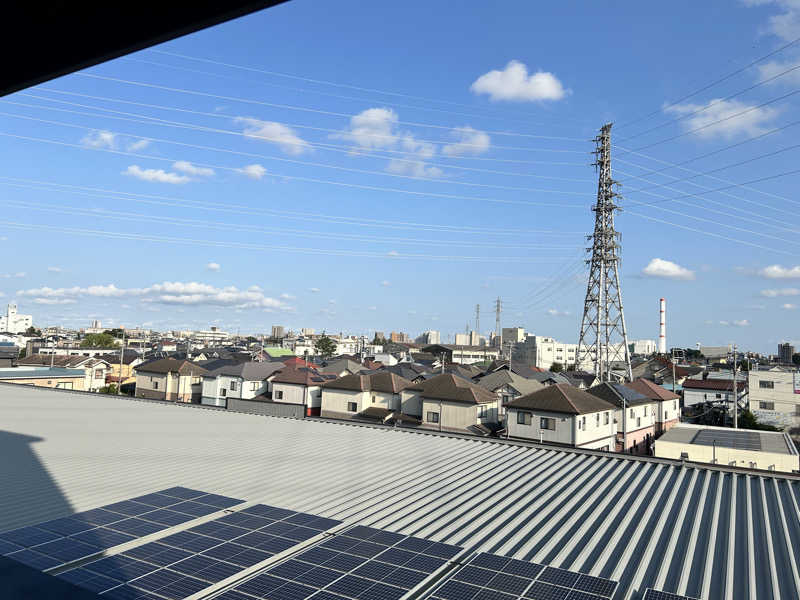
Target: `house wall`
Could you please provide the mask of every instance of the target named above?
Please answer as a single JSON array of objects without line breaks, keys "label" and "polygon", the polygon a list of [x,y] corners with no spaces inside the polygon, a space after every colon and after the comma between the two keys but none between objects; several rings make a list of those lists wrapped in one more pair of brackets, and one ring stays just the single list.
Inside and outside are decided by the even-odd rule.
[{"label": "house wall", "polygon": [[296,384],[291,384],[272,382],[272,400],[276,402],[305,405],[311,409],[321,409],[321,390],[319,386],[307,386]]},{"label": "house wall", "polygon": [[138,372],[136,378],[136,386],[135,395],[142,398],[184,402],[200,402],[202,391],[202,377],[178,376],[172,373],[165,374]]},{"label": "house wall", "polygon": [[401,413],[418,417],[422,416],[422,402],[421,393],[417,391],[409,391],[403,390],[401,393]]},{"label": "house wall", "polygon": [[261,400],[253,400],[233,398],[227,399],[227,410],[276,417],[287,417],[299,419],[304,418],[303,409],[302,405],[273,402]]},{"label": "house wall", "polygon": [[575,447],[598,449],[606,447],[610,451],[614,451],[614,439],[616,432],[613,410],[609,410],[579,415],[574,419],[575,427]]},{"label": "house wall", "polygon": [[[366,392],[359,391],[342,390],[322,388],[321,410],[320,414],[322,417],[337,418],[351,418],[364,408]],[[354,412],[348,410],[348,403],[357,402],[357,410]]]},{"label": "house wall", "polygon": [[[726,402],[733,403],[733,392],[731,389],[727,390],[707,390],[689,389],[683,388],[683,394],[684,406],[691,406],[697,404],[701,404],[706,401]],[[739,399],[747,401],[747,392],[740,392]]]},{"label": "house wall", "polygon": [[655,437],[657,426],[657,402],[654,401],[650,403],[626,407],[624,419],[622,408],[616,408],[615,413],[617,440],[617,451],[627,451],[635,447],[637,451],[645,454],[648,450],[646,441]]},{"label": "house wall", "polygon": [[[571,446],[575,445],[575,438],[576,428],[573,416],[545,411],[526,410],[508,407],[508,433],[509,437],[526,439]],[[531,413],[531,425],[517,424],[519,412]],[[540,428],[542,417],[555,419],[555,430]]]},{"label": "house wall", "polygon": [[84,377],[80,375],[74,377],[28,378],[16,378],[0,379],[0,382],[35,386],[39,387],[62,388],[84,391]]},{"label": "house wall", "polygon": [[[759,420],[786,428],[800,426],[800,393],[794,393],[793,377],[795,373],[772,371],[751,371],[748,376],[749,382],[750,408]],[[772,382],[772,389],[761,387],[762,382]],[[772,409],[767,407],[766,403],[773,403]]]},{"label": "house wall", "polygon": [[[478,407],[473,404],[467,404],[455,402],[443,401],[422,398],[422,427],[430,429],[446,431],[464,432],[469,427],[478,424]],[[428,412],[439,413],[439,423],[430,422],[428,419]]]}]

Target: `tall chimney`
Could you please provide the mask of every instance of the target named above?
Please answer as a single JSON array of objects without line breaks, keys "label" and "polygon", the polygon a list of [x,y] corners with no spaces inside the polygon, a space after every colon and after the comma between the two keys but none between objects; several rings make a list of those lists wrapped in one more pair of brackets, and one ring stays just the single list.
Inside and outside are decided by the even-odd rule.
[{"label": "tall chimney", "polygon": [[660,297],[660,326],[659,343],[658,350],[660,355],[666,355],[666,340],[665,311],[665,299]]}]

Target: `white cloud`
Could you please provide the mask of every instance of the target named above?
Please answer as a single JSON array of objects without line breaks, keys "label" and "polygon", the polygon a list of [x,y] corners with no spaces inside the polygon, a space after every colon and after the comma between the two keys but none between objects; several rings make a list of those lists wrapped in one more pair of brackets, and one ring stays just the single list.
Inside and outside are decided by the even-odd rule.
[{"label": "white cloud", "polygon": [[391,256],[394,257],[399,256],[399,252],[395,250],[392,250],[387,253],[387,256]]},{"label": "white cloud", "polygon": [[37,298],[39,297],[31,299],[33,303],[41,305],[56,305],[75,304],[77,301],[73,299],[65,298]]},{"label": "white cloud", "polygon": [[763,29],[767,32],[777,36],[785,41],[792,41],[800,36],[800,1],[796,0],[742,0],[746,6],[760,6],[770,4],[774,5],[780,8],[783,12],[768,17],[767,26]]},{"label": "white cloud", "polygon": [[199,167],[188,161],[181,160],[173,163],[172,168],[188,175],[206,177],[213,176],[215,173],[213,169],[205,167]]},{"label": "white cloud", "polygon": [[104,130],[93,130],[86,134],[80,141],[81,145],[89,148],[102,149],[112,149],[116,148],[117,144],[116,134],[110,131]]},{"label": "white cloud", "polygon": [[737,320],[730,321],[722,320],[718,323],[723,326],[746,327],[750,325],[750,321],[746,319]]},{"label": "white cloud", "polygon": [[26,276],[26,272],[17,272],[15,273],[8,273],[0,275],[0,277],[8,279],[11,278],[23,278]]},{"label": "white cloud", "polygon": [[331,299],[327,302],[329,302],[329,304],[336,304],[336,300],[335,299]]},{"label": "white cloud", "polygon": [[388,280],[384,280],[381,282],[381,286],[385,287],[389,287],[391,284]]},{"label": "white cloud", "polygon": [[370,306],[366,308],[368,309],[367,310],[373,311],[377,310],[377,307],[375,306]]},{"label": "white cloud", "polygon": [[789,267],[785,267],[776,264],[768,266],[758,271],[758,275],[770,279],[796,279],[800,278],[800,265]]},{"label": "white cloud", "polygon": [[261,286],[256,285],[252,285],[248,287],[248,291],[254,291],[259,292],[264,290],[260,287]]},{"label": "white cloud", "polygon": [[673,262],[659,258],[653,258],[642,271],[643,275],[650,277],[678,280],[693,280],[695,276],[694,272]]},{"label": "white cloud", "polygon": [[47,271],[53,273],[62,273],[63,269],[59,267],[55,266],[49,266],[48,268],[47,266]]},{"label": "white cloud", "polygon": [[425,177],[436,178],[441,177],[444,173],[440,168],[427,165],[425,161],[430,159],[436,154],[436,148],[433,144],[416,140],[412,134],[405,134],[400,139],[400,147],[412,157],[403,159],[397,158],[390,160],[386,168],[387,172],[398,174],[409,175],[415,177]]},{"label": "white cloud", "polygon": [[276,144],[285,154],[292,155],[298,155],[310,150],[311,148],[308,142],[299,137],[293,129],[280,123],[271,121],[263,121],[258,119],[247,117],[239,117],[233,120],[237,123],[244,125],[243,134],[247,137],[254,138]]},{"label": "white cloud", "polygon": [[266,168],[259,164],[250,164],[240,168],[236,171],[250,178],[255,180],[259,180],[264,177],[267,171]]},{"label": "white cloud", "polygon": [[796,296],[800,295],[800,289],[796,288],[782,288],[780,289],[769,289],[761,290],[760,294],[761,296],[773,298],[774,297]]},{"label": "white cloud", "polygon": [[294,299],[296,297],[288,293],[282,293],[280,296],[281,299],[289,300]]},{"label": "white cloud", "polygon": [[313,288],[309,288],[309,291],[313,293],[318,293],[320,292],[320,288],[312,287]]},{"label": "white cloud", "polygon": [[785,303],[781,305],[781,308],[787,310],[794,310],[798,307],[797,306],[796,304],[789,303]]},{"label": "white cloud", "polygon": [[442,155],[453,157],[464,155],[478,155],[487,151],[490,146],[490,138],[488,134],[468,126],[455,128],[451,132],[451,136],[458,141],[442,146]]},{"label": "white cloud", "polygon": [[749,104],[736,100],[712,99],[706,105],[688,104],[682,104],[665,107],[664,112],[679,115],[687,115],[701,110],[680,122],[686,131],[703,128],[693,134],[702,139],[710,139],[716,137],[731,139],[741,134],[752,136],[758,135],[767,131],[766,125],[779,114],[779,110],[768,107],[758,107],[754,104]]},{"label": "white cloud", "polygon": [[[264,308],[286,310],[291,308],[281,300],[265,296],[261,291],[241,290],[234,286],[218,287],[209,284],[194,282],[164,282],[141,288],[119,288],[113,284],[82,287],[77,286],[61,288],[44,287],[17,291],[18,296],[46,300],[52,304],[61,303],[65,300],[76,301],[85,298],[110,298],[137,297],[147,304],[225,306],[235,308]],[[148,310],[157,308],[145,306]]]},{"label": "white cloud", "polygon": [[144,139],[140,139],[135,141],[130,142],[127,146],[127,150],[130,152],[134,152],[145,149],[150,144],[150,140]]},{"label": "white cloud", "polygon": [[797,69],[783,75],[780,74],[790,70],[799,64],[795,61],[780,62],[774,61],[765,64],[758,67],[759,71],[759,81],[763,81],[781,75],[781,76],[769,82],[769,85],[782,84],[787,85],[789,84],[794,85],[800,82],[800,69]]},{"label": "white cloud", "polygon": [[161,169],[143,169],[136,165],[130,165],[122,174],[135,177],[144,181],[174,184],[181,184],[189,182],[190,177],[171,172],[166,172]]},{"label": "white cloud", "polygon": [[220,271],[221,267],[222,266],[218,263],[214,262],[209,262],[206,266],[207,270],[216,272]]},{"label": "white cloud", "polygon": [[559,79],[551,73],[540,70],[530,75],[525,64],[517,60],[511,60],[502,71],[498,70],[492,70],[482,75],[471,85],[470,90],[476,94],[488,94],[491,100],[530,101],[561,100],[567,93]]},{"label": "white cloud", "polygon": [[551,308],[546,311],[547,315],[559,317],[565,316],[569,316],[572,314],[568,311],[562,311],[557,309]]},{"label": "white cloud", "polygon": [[398,115],[392,109],[384,108],[371,108],[351,117],[349,128],[341,134],[337,134],[331,137],[349,140],[357,146],[363,149],[382,149],[389,148],[395,145],[398,137],[394,131],[398,121]]}]

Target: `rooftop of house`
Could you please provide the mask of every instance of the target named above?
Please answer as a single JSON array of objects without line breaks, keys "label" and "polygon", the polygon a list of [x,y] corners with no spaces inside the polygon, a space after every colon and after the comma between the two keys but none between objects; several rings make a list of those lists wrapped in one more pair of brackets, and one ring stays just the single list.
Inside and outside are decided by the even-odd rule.
[{"label": "rooftop of house", "polygon": [[[729,582],[748,590],[750,600],[798,597],[800,583],[791,572],[800,531],[796,503],[800,490],[797,476],[620,454],[578,450],[376,426],[345,426],[314,419],[284,419],[8,384],[0,386],[1,446],[4,460],[0,462],[0,531],[35,524],[177,485],[341,520],[347,525],[363,524],[461,546],[469,553],[487,551],[620,581],[614,597],[639,599],[648,587],[709,599],[727,597]],[[752,565],[756,578],[738,565]],[[760,576],[777,570],[779,577]]]},{"label": "rooftop of house", "polygon": [[262,381],[278,371],[286,367],[280,362],[263,361],[265,362],[250,361],[248,362],[243,362],[224,364],[208,370],[204,377],[214,378],[221,375],[239,377],[246,381]]},{"label": "rooftop of house", "polygon": [[533,379],[528,379],[511,371],[505,369],[501,369],[481,376],[474,380],[476,384],[490,391],[494,392],[503,386],[507,385],[513,388],[523,396],[543,388],[545,385]]},{"label": "rooftop of house", "polygon": [[272,380],[273,384],[277,383],[281,384],[292,384],[308,386],[319,386],[326,382],[336,379],[336,375],[332,374],[322,373],[313,368],[298,366],[299,367],[289,366],[285,366],[279,370]]},{"label": "rooftop of house", "polygon": [[673,427],[656,440],[656,444],[660,441],[690,445],[700,445],[705,446],[714,445],[721,447],[759,452],[760,451],[780,454],[797,455],[798,451],[788,434],[781,432],[759,431],[680,423]]},{"label": "rooftop of house", "polygon": [[585,414],[613,410],[614,405],[594,395],[588,393],[568,384],[554,384],[527,395],[516,398],[505,405],[509,408],[535,410],[575,415]]},{"label": "rooftop of house", "polygon": [[644,378],[639,378],[624,384],[627,387],[653,400],[672,400],[679,399],[680,396],[649,380]]},{"label": "rooftop of house", "polygon": [[58,355],[42,354],[33,354],[17,360],[17,365],[22,366],[48,366],[52,365],[58,367],[70,368],[91,367],[108,363],[103,356],[98,358],[79,356]]},{"label": "rooftop of house", "polygon": [[604,382],[586,390],[590,394],[602,399],[612,404],[617,408],[634,406],[652,403],[653,399],[621,383],[611,382]]},{"label": "rooftop of house", "polygon": [[408,386],[405,390],[412,391],[420,391],[423,398],[456,402],[468,404],[482,404],[497,401],[497,396],[486,389],[468,380],[451,373],[444,373],[431,378],[426,381]]},{"label": "rooftop of house", "polygon": [[[683,389],[713,390],[714,391],[733,391],[733,379],[708,378],[706,379],[685,379],[682,385]],[[737,381],[737,387],[739,392],[743,391],[747,385],[746,381]]]},{"label": "rooftop of house", "polygon": [[412,384],[412,382],[391,372],[379,372],[370,374],[354,374],[348,375],[335,379],[324,384],[325,389],[333,389],[353,391],[372,391],[390,393],[398,393]]},{"label": "rooftop of house", "polygon": [[176,373],[182,376],[202,376],[207,374],[207,370],[201,366],[188,360],[182,359],[180,360],[172,358],[159,358],[139,365],[133,368],[138,373],[155,373],[159,374]]},{"label": "rooftop of house", "polygon": [[13,367],[0,369],[0,380],[21,379],[33,379],[56,378],[60,379],[69,378],[85,378],[84,370],[58,367],[51,368],[43,366],[41,367]]}]

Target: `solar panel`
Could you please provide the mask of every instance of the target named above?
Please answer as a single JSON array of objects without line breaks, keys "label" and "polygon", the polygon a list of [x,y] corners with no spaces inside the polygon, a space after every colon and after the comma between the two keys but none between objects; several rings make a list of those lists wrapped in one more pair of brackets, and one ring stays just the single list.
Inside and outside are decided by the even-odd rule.
[{"label": "solar panel", "polygon": [[144,536],[158,532],[243,502],[237,499],[182,487],[173,487],[78,513],[70,516],[51,520],[31,526],[0,533],[0,554],[43,570],[54,568]]},{"label": "solar panel", "polygon": [[430,593],[433,600],[603,600],[612,597],[618,582],[554,567],[548,567],[538,564],[489,553],[478,553]]},{"label": "solar panel", "polygon": [[[364,526],[356,526],[329,538],[281,563],[270,568],[231,589],[242,596],[230,596],[241,600],[267,597],[271,600],[303,600],[313,594],[313,600],[398,600],[447,562],[447,558],[460,553],[462,548]],[[285,521],[303,522],[299,527],[308,527],[319,522],[302,515]],[[220,598],[228,598],[224,593]]]},{"label": "solar panel", "polygon": [[[290,533],[299,528],[306,530],[305,535],[318,535],[322,530],[311,526],[315,524],[327,526],[341,522],[258,504],[253,512],[274,515],[270,518],[247,513],[238,518],[230,518],[241,513],[231,513],[110,557],[100,559],[57,575],[81,587],[100,593],[103,598],[134,597],[146,593],[160,599],[183,598],[236,574],[247,568],[297,544],[296,540],[262,532],[277,523],[287,525],[285,531]],[[315,570],[314,565],[289,561],[281,564],[289,578],[278,580],[283,584],[306,571]],[[288,600],[290,594],[297,594],[299,588],[286,588],[281,593]],[[288,522],[295,515],[302,515],[300,519],[304,525]],[[324,570],[317,569],[316,578],[321,581],[324,577]],[[342,573],[333,571],[338,579]],[[194,500],[206,500],[196,496]],[[214,502],[226,502],[217,498]]]},{"label": "solar panel", "polygon": [[648,588],[645,592],[643,600],[699,600],[693,597],[666,592]]}]

